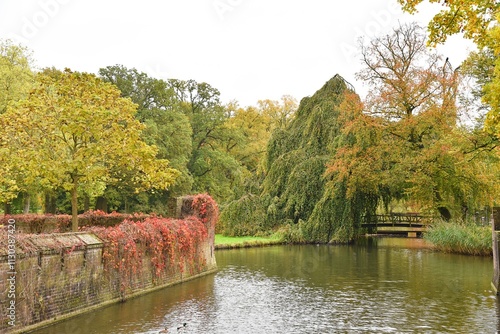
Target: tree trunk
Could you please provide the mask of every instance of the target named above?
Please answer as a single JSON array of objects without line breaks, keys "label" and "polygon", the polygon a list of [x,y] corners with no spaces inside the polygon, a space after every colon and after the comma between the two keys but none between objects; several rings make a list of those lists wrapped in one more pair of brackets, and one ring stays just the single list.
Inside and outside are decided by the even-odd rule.
[{"label": "tree trunk", "polygon": [[24,193],[23,196],[23,202],[24,206],[23,209],[23,213],[25,214],[29,213],[30,209],[30,201],[31,197],[29,193]]},{"label": "tree trunk", "polygon": [[86,212],[90,210],[90,199],[88,195],[85,195],[84,200],[84,212]]},{"label": "tree trunk", "polygon": [[106,213],[108,212],[107,204],[107,200],[105,197],[101,196],[98,196],[96,200],[96,210],[100,210]]},{"label": "tree trunk", "polygon": [[78,200],[77,187],[78,185],[77,180],[74,180],[73,187],[71,191],[71,196],[72,216],[72,231],[77,233],[78,229]]},{"label": "tree trunk", "polygon": [[11,214],[11,204],[9,203],[4,203],[4,214],[6,215]]},{"label": "tree trunk", "polygon": [[47,214],[55,214],[56,212],[56,201],[55,197],[52,193],[46,192],[45,195],[44,212]]},{"label": "tree trunk", "polygon": [[468,212],[469,210],[467,205],[463,204],[462,205],[462,219],[464,222],[467,221],[468,216]]}]

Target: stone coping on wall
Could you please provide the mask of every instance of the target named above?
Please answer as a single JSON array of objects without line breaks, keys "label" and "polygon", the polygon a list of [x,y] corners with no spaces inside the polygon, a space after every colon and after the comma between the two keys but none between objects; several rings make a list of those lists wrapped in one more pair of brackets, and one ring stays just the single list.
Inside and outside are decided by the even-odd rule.
[{"label": "stone coping on wall", "polygon": [[[16,246],[16,257],[20,258],[32,256],[36,256],[42,254],[57,254],[64,250],[79,250],[96,248],[100,248],[104,245],[103,241],[93,234],[88,232],[69,232],[67,233],[35,234],[25,234],[26,237],[21,240],[19,238],[19,234],[15,236],[18,237],[18,242]],[[8,255],[7,238],[0,240],[0,261],[4,260]]]},{"label": "stone coping on wall", "polygon": [[39,235],[31,237],[31,241],[43,254],[58,252],[63,249],[70,250],[68,249],[79,250],[87,248],[98,248],[103,246],[103,242],[98,237],[93,234],[85,232],[70,232],[68,233]]},{"label": "stone coping on wall", "polygon": [[115,304],[125,302],[128,300],[161,290],[163,289],[208,275],[216,273],[218,270],[217,266],[215,268],[190,276],[184,276],[181,280],[160,285],[138,291],[123,298],[118,298],[110,300],[106,302],[95,305],[69,313],[64,314],[44,321],[9,332],[12,334],[21,334],[52,325],[56,323],[61,322],[70,318],[100,309]]}]

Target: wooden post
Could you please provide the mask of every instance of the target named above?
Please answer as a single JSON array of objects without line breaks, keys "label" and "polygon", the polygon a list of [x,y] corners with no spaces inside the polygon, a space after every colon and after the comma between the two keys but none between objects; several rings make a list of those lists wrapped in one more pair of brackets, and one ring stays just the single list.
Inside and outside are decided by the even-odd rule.
[{"label": "wooden post", "polygon": [[500,263],[499,250],[499,246],[498,241],[499,243],[500,225],[500,207],[494,207],[491,216],[490,215],[492,230],[492,242],[493,264],[494,271],[493,274],[492,283],[492,287],[496,295],[499,295],[500,273]]}]

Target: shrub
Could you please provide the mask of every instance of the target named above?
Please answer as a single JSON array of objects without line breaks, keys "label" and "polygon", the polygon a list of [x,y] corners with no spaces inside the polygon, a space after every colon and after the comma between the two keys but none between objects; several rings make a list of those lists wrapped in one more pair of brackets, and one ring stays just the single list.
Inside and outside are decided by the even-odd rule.
[{"label": "shrub", "polygon": [[264,207],[261,203],[261,199],[259,196],[250,194],[228,204],[224,209],[220,217],[220,223],[217,231],[227,236],[252,236],[263,232],[263,223],[265,218]]},{"label": "shrub", "polygon": [[424,235],[425,239],[433,243],[436,249],[443,252],[464,254],[471,255],[491,255],[492,251],[492,232],[490,226],[479,226],[472,222],[457,221],[453,222],[448,222],[439,220],[434,222],[432,226]]},{"label": "shrub", "polygon": [[[19,231],[26,233],[40,233],[67,232],[71,230],[71,215],[61,214],[62,215],[44,214],[18,214],[14,215],[5,215],[0,218],[0,225],[6,226],[9,219],[14,219]],[[135,221],[142,221],[150,216],[142,213],[126,214],[113,212],[109,214],[99,210],[91,210],[79,215],[79,221],[80,229],[92,226],[114,226],[126,220]]]},{"label": "shrub", "polygon": [[304,223],[301,219],[298,224],[294,224],[290,222],[287,224],[283,225],[278,229],[276,233],[279,237],[282,242],[294,244],[305,243],[305,240],[302,229]]}]

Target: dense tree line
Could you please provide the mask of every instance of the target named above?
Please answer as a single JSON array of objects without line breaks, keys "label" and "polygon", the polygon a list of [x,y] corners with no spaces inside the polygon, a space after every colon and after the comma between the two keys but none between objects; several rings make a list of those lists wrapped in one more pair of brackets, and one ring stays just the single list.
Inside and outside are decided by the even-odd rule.
[{"label": "dense tree line", "polygon": [[256,107],[240,108],[236,102],[221,104],[219,91],[208,84],[174,79],[164,80],[149,77],[146,73],[116,65],[100,69],[98,75],[53,69],[34,70],[29,51],[6,40],[1,47],[2,113],[0,117],[3,129],[1,147],[3,169],[0,178],[0,201],[5,203],[5,212],[36,212],[42,210],[53,213],[95,209],[129,212],[137,211],[167,214],[169,198],[192,193],[208,192],[221,203],[238,196],[254,186],[261,172],[266,143],[272,130],[287,123],[296,108],[295,100],[287,95],[281,101],[261,100]]},{"label": "dense tree line", "polygon": [[[0,173],[0,201],[5,203],[5,211],[76,212],[89,209],[167,213],[169,198],[185,194],[207,192],[218,201],[222,209],[219,231],[234,235],[248,235],[278,231],[289,236],[288,240],[323,242],[348,242],[355,238],[364,219],[379,212],[410,211],[439,216],[446,220],[465,219],[484,206],[494,205],[498,193],[499,79],[498,61],[500,29],[496,15],[499,6],[493,1],[466,1],[470,6],[439,0],[430,0],[442,4],[443,8],[429,24],[428,33],[415,24],[401,25],[388,34],[359,44],[363,69],[356,76],[368,86],[368,95],[362,99],[340,75],[336,75],[312,96],[303,98],[298,106],[293,98],[285,95],[281,101],[261,100],[254,106],[241,108],[237,102],[221,103],[219,91],[207,83],[185,80],[153,78],[137,69],[116,65],[100,69],[98,75],[53,69],[34,70],[32,56],[26,48],[4,41],[0,46],[0,121],[3,131],[0,137],[0,155],[3,167]],[[474,41],[478,47],[463,64],[456,64],[428,47],[445,41],[448,36],[458,32]],[[422,0],[400,2],[405,10],[413,12]]]},{"label": "dense tree line", "polygon": [[[482,120],[486,108],[476,100],[480,95],[464,86],[464,80],[472,77],[470,65],[462,70],[426,46],[426,37],[423,29],[414,24],[400,25],[392,33],[361,44],[360,48],[364,67],[357,75],[370,89],[363,101],[351,86],[337,75],[311,97],[302,100],[294,120],[285,128],[274,131],[268,144],[266,172],[259,193],[245,196],[229,205],[220,218],[228,233],[237,234],[247,233],[253,234],[281,226],[284,233],[292,234],[296,240],[320,242],[348,242],[361,232],[360,223],[373,214],[393,211],[418,212],[448,219],[466,219],[479,209],[492,204],[497,192],[498,167],[497,138],[495,133],[488,129],[489,112],[486,117],[486,128]],[[464,120],[473,113],[478,119],[472,124]]]}]

